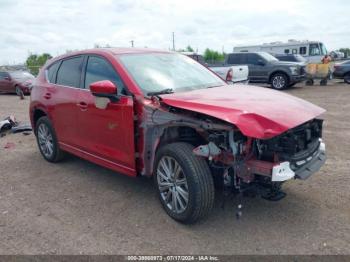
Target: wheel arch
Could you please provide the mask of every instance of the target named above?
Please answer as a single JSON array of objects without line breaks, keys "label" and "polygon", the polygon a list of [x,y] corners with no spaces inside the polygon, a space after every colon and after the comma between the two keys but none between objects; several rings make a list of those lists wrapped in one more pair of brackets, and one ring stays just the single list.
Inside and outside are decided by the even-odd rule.
[{"label": "wheel arch", "polygon": [[33,124],[33,128],[36,134],[36,129],[35,131],[37,121],[42,117],[44,116],[48,116],[48,115],[44,110],[40,108],[36,108],[35,110],[34,108],[32,120]]},{"label": "wheel arch", "polygon": [[145,148],[142,156],[144,163],[144,167],[142,175],[151,176],[153,175],[154,163],[156,157],[157,151],[165,145],[172,143],[179,142],[183,142],[188,143],[194,146],[197,146],[203,143],[205,140],[198,130],[195,129],[195,128],[184,125],[177,125],[175,126],[168,126],[158,127],[149,131],[148,139],[151,139],[150,143],[145,144]]}]

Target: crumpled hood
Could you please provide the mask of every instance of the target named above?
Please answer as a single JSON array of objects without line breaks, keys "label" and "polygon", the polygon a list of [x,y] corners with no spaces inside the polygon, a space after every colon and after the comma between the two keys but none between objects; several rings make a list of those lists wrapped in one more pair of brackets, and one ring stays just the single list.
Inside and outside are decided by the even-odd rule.
[{"label": "crumpled hood", "polygon": [[225,85],[225,86],[164,95],[161,95],[162,101],[168,105],[208,115],[225,121],[233,124],[238,127],[243,134],[247,136],[262,139],[268,139],[306,122],[316,117],[325,112],[325,110],[313,104],[306,101],[279,91],[254,86],[244,85]]}]

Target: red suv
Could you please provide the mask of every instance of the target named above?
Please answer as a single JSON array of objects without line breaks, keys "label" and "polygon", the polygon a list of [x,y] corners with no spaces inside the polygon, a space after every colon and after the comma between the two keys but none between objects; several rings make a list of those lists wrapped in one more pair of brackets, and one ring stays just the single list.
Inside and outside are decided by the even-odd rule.
[{"label": "red suv", "polygon": [[286,194],[281,191],[282,183],[292,178],[305,179],[320,168],[326,160],[324,144],[322,140],[322,120],[315,118],[325,111],[308,102],[280,92],[252,86],[228,85],[219,77],[197,62],[181,54],[156,50],[131,48],[127,49],[94,49],[67,54],[50,60],[41,70],[31,94],[30,116],[41,154],[47,161],[58,162],[68,152],[116,171],[131,176],[153,176],[162,205],[168,214],[178,221],[191,223],[206,215],[214,204],[214,183],[222,190],[240,194],[248,190],[253,190],[269,200],[279,200]]}]

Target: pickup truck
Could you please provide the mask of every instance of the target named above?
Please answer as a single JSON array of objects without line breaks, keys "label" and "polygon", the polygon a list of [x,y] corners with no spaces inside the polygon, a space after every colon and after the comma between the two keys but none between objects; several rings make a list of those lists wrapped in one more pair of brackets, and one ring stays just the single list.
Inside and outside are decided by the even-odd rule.
[{"label": "pickup truck", "polygon": [[184,54],[190,57],[203,65],[207,67],[218,75],[227,82],[235,84],[236,83],[246,83],[246,85],[249,81],[248,74],[249,76],[249,70],[247,65],[240,65],[222,66],[213,64],[209,64],[205,62],[203,56],[193,52],[181,52]]},{"label": "pickup truck", "polygon": [[265,52],[242,52],[238,53],[232,53],[227,56],[225,63],[227,66],[238,65],[248,65],[249,69],[249,83],[263,83],[270,84],[272,88],[279,90],[285,89],[292,86],[297,83],[305,80],[306,76],[305,64],[303,64],[296,62],[290,62],[280,61],[273,56]]},{"label": "pickup truck", "polygon": [[225,192],[236,194],[251,191],[268,200],[281,200],[286,194],[281,190],[283,182],[294,179],[306,179],[321,168],[326,159],[325,146],[322,140],[322,120],[318,118],[325,110],[304,100],[273,90],[252,86],[248,88],[243,85],[229,85],[206,67],[181,54],[161,50],[126,48],[107,48],[73,52],[52,59],[42,67],[32,89],[29,114],[39,150],[44,159],[54,163],[64,159],[67,152],[115,171],[133,177],[153,177],[158,196],[163,207],[169,216],[180,222],[192,223],[207,215],[213,207],[215,195],[214,183]]}]

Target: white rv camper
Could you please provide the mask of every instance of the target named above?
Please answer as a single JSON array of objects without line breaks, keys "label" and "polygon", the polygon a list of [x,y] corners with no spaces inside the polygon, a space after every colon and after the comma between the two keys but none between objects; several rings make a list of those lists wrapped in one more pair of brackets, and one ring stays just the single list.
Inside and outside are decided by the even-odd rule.
[{"label": "white rv camper", "polygon": [[310,63],[320,63],[323,56],[327,54],[327,51],[324,44],[318,41],[305,41],[289,40],[285,43],[281,42],[277,42],[267,43],[261,45],[243,46],[236,47],[232,50],[235,52],[255,52],[262,51],[267,52],[271,54],[299,54],[303,56]]}]

